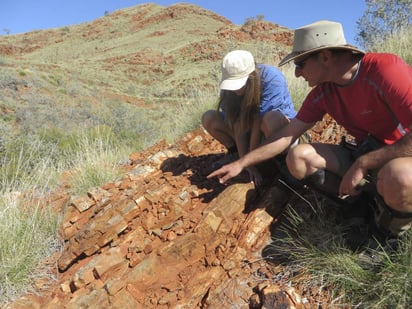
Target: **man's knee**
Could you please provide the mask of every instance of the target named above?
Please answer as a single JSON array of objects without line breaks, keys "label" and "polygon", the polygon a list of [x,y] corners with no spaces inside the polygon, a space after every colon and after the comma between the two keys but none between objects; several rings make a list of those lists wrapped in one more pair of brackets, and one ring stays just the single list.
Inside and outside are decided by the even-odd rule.
[{"label": "man's knee", "polygon": [[377,191],[384,199],[386,204],[397,211],[404,212],[412,212],[412,158],[400,158],[392,160],[382,167],[378,174],[377,181]]},{"label": "man's knee", "polygon": [[313,147],[309,144],[299,144],[289,150],[286,158],[286,162],[289,170],[292,175],[297,179],[301,179],[308,175],[308,166],[311,164],[307,160],[313,152]]},{"label": "man's knee", "polygon": [[400,158],[392,160],[382,167],[378,174],[377,181],[377,191],[383,199],[378,204],[377,212],[375,214],[375,220],[378,226],[394,235],[399,235],[410,228],[412,225],[412,158]]}]

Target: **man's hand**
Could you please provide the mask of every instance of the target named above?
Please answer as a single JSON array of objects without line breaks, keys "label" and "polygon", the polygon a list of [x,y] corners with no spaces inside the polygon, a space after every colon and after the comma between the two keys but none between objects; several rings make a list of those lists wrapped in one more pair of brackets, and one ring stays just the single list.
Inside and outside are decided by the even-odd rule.
[{"label": "man's hand", "polygon": [[238,160],[226,165],[225,165],[219,169],[213,172],[207,176],[207,179],[214,178],[212,177],[216,177],[218,178],[220,183],[224,184],[229,180],[234,177],[235,177],[241,173],[243,169],[242,165],[238,162],[240,161]]},{"label": "man's hand", "polygon": [[355,162],[348,170],[343,177],[340,185],[339,192],[340,196],[344,196],[347,195],[351,196],[356,195],[360,193],[358,186],[361,182],[363,178],[367,175],[367,171],[361,168],[360,165]]}]

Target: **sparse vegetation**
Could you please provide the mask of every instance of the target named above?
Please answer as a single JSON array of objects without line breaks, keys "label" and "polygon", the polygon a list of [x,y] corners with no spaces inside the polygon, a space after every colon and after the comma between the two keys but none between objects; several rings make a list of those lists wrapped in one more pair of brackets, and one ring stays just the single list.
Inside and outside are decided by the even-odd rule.
[{"label": "sparse vegetation", "polygon": [[52,210],[39,203],[38,198],[47,194],[48,188],[57,176],[58,172],[50,164],[48,157],[36,158],[37,143],[27,141],[26,145],[22,145],[18,148],[7,151],[3,149],[2,156],[0,174],[1,189],[0,194],[0,239],[1,243],[0,250],[0,302],[17,296],[31,287],[31,282],[34,277],[38,278],[47,277],[46,280],[51,280],[48,269],[43,267],[39,263],[43,257],[48,256],[59,250],[60,242],[57,233],[59,219],[58,215],[52,213]]},{"label": "sparse vegetation", "polygon": [[264,19],[264,15],[260,14],[254,17],[250,17],[246,18],[245,23],[244,21],[243,26],[247,27],[248,26],[252,25],[257,21],[263,21]]},{"label": "sparse vegetation", "polygon": [[408,233],[403,240],[398,250],[392,251],[383,248],[371,249],[367,255],[361,252],[354,252],[342,246],[344,239],[344,226],[339,224],[339,211],[327,202],[323,201],[303,215],[292,208],[286,209],[285,220],[278,229],[283,233],[274,242],[269,250],[272,258],[285,264],[288,271],[295,274],[291,282],[305,286],[309,289],[315,287],[324,287],[333,306],[346,306],[360,308],[407,308],[412,299],[412,293],[410,289],[412,282],[411,259],[411,247],[412,233]]},{"label": "sparse vegetation", "polygon": [[[283,50],[266,42],[240,43],[228,40],[224,46],[217,46],[213,54],[216,58],[203,63],[187,62],[185,53],[170,42],[184,44],[176,34],[165,42],[161,34],[154,37],[153,33],[164,31],[164,24],[161,29],[150,27],[132,37],[132,28],[115,29],[120,35],[104,37],[91,33],[88,28],[66,27],[59,30],[59,35],[73,36],[58,47],[46,45],[47,35],[40,31],[27,34],[15,45],[33,51],[17,61],[11,57],[0,56],[2,71],[0,75],[0,158],[0,304],[11,300],[30,289],[34,278],[44,277],[53,280],[47,268],[42,268],[39,261],[61,248],[58,235],[59,215],[50,211],[48,205],[39,201],[59,185],[59,177],[63,171],[70,171],[71,193],[84,195],[88,189],[116,179],[122,173],[119,162],[125,161],[130,153],[144,149],[160,139],[172,142],[179,136],[197,127],[203,111],[215,107],[218,93],[219,69],[220,56],[235,48],[249,49],[256,57],[257,61],[276,64]],[[322,234],[330,242],[320,250],[312,241],[319,233],[319,225],[308,226],[295,215],[294,228],[303,230],[300,237],[286,238],[281,246],[292,254],[293,262],[289,265],[300,274],[303,269],[307,286],[332,286],[336,303],[345,303],[349,299],[366,306],[400,306],[411,301],[410,241],[393,256],[389,256],[378,272],[361,268],[356,257],[338,247],[339,242],[331,242],[330,232],[337,233],[336,226],[325,226]],[[412,41],[411,31],[403,35],[386,40],[376,49],[397,53],[411,64],[412,58],[408,48]],[[286,76],[297,110],[309,89],[305,81],[295,78],[293,65],[287,65],[282,70]],[[157,45],[167,51],[159,59],[153,56],[152,61],[161,61],[160,65],[146,64],[135,49],[135,42],[142,43],[145,54],[156,55],[150,47]],[[325,221],[325,213],[319,212],[313,218]],[[75,36],[76,30],[82,33],[82,45]],[[46,47],[37,49],[32,42],[42,42]],[[215,33],[220,24],[203,31]],[[244,23],[263,19],[260,15]],[[115,15],[105,13],[105,19]],[[199,39],[197,33],[190,40]],[[199,85],[193,80],[204,80]],[[114,22],[112,27],[122,27]],[[179,72],[176,67],[186,68]],[[156,79],[160,71],[161,79]],[[365,288],[370,283],[373,288]]]},{"label": "sparse vegetation", "polygon": [[356,40],[363,48],[370,50],[385,41],[390,37],[394,35],[398,35],[402,32],[407,31],[412,25],[412,0],[393,0],[389,1],[385,0],[366,0],[366,9],[364,13],[357,23],[358,29]]}]

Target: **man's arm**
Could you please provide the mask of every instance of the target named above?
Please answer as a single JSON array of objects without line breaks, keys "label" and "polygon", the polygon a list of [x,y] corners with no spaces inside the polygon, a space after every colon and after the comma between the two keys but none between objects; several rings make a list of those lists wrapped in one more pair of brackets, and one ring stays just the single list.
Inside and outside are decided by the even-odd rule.
[{"label": "man's arm", "polygon": [[[388,162],[395,158],[406,157],[412,157],[412,133],[408,133],[392,145],[388,145],[363,155],[356,160],[345,174],[342,179],[339,191],[342,196],[347,194],[352,195],[359,193],[355,188],[368,172],[368,170],[379,169]],[[408,128],[411,130],[412,126]]]},{"label": "man's arm", "polygon": [[294,118],[288,125],[281,129],[278,133],[267,140],[265,144],[250,152],[236,161],[224,166],[208,175],[207,178],[217,177],[221,183],[225,183],[230,179],[240,174],[242,170],[248,167],[267,160],[285,151],[293,142],[314,125],[313,123],[306,123]]},{"label": "man's arm", "polygon": [[[368,153],[358,158],[356,164],[358,164],[360,168],[367,170],[378,169],[391,160],[396,158],[403,157],[412,157],[412,133],[408,133],[399,140],[393,144],[382,147],[374,151]],[[411,130],[412,126],[408,129]]]}]

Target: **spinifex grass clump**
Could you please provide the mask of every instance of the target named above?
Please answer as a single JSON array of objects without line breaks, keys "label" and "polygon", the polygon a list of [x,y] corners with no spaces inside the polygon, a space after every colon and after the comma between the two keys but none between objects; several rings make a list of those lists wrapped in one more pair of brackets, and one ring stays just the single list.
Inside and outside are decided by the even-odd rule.
[{"label": "spinifex grass clump", "polygon": [[33,278],[44,278],[46,282],[52,282],[50,272],[39,265],[39,261],[57,251],[60,247],[60,243],[56,237],[56,231],[58,224],[58,217],[47,210],[39,207],[39,205],[32,204],[28,201],[27,206],[23,208],[19,204],[19,197],[18,193],[11,193],[8,195],[4,194],[0,200],[0,302],[10,300],[17,296],[24,291],[30,290]]},{"label": "spinifex grass clump", "polygon": [[59,217],[38,200],[48,192],[50,181],[54,176],[53,170],[50,166],[50,162],[45,158],[41,159],[35,156],[37,147],[34,142],[31,149],[22,147],[14,156],[6,151],[3,155],[0,166],[0,182],[1,186],[0,193],[0,302],[2,303],[13,298],[30,289],[33,278],[46,277],[47,281],[51,279],[48,271],[38,266],[41,259],[50,255],[59,249],[60,243],[56,232],[58,227]]},{"label": "spinifex grass clump", "polygon": [[[345,244],[345,232],[346,226],[340,220],[342,209],[323,200],[318,206],[306,206],[306,209],[296,209],[290,205],[285,211],[274,230],[273,242],[267,249],[267,256],[279,263],[283,263],[294,275],[292,281],[310,289],[323,287],[327,287],[331,304],[357,306],[364,308],[404,308],[412,302],[411,233],[407,234],[401,241],[398,249],[392,250],[383,243],[381,247],[370,249],[350,250]],[[365,258],[373,256],[373,259]]]}]

